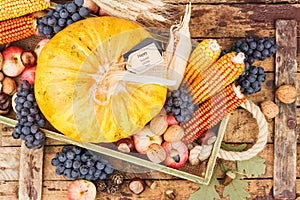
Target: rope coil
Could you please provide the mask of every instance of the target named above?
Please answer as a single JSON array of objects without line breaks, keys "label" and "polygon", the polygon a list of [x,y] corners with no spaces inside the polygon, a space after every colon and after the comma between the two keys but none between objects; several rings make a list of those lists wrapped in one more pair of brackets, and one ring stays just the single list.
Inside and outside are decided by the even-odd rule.
[{"label": "rope coil", "polygon": [[261,111],[259,107],[252,102],[248,100],[247,100],[240,106],[243,108],[249,111],[257,121],[259,130],[258,137],[258,138],[255,144],[249,149],[245,151],[241,152],[230,151],[226,151],[222,149],[219,150],[218,157],[225,160],[235,161],[239,161],[248,160],[252,158],[257,155],[257,154],[263,150],[267,142],[268,132],[268,125],[266,120],[265,117]]}]

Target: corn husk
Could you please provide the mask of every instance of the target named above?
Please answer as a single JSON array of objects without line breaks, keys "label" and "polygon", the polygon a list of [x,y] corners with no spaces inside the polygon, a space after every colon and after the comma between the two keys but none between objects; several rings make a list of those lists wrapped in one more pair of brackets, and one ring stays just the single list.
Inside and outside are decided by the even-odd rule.
[{"label": "corn husk", "polygon": [[178,24],[171,26],[170,31],[170,35],[169,40],[166,51],[166,58],[168,73],[168,78],[171,80],[175,80],[177,84],[168,87],[168,89],[172,91],[178,89],[184,77],[184,73],[192,50],[192,46],[190,34],[189,29],[189,23],[191,15],[191,4],[187,4],[185,14],[183,20]]},{"label": "corn husk", "polygon": [[177,5],[174,5],[164,0],[93,0],[100,8],[104,10],[110,15],[138,22],[144,25],[151,26],[158,26],[162,27],[167,24],[171,25],[178,16],[179,14]]}]

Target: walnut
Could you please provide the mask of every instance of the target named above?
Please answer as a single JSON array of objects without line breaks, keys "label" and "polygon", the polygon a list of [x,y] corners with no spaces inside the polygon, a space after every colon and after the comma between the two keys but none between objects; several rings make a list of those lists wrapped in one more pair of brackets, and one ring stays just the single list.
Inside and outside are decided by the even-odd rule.
[{"label": "walnut", "polygon": [[293,103],[296,99],[297,93],[297,91],[295,87],[291,85],[283,85],[281,86],[277,89],[276,94],[277,97],[282,103],[289,104]]},{"label": "walnut", "polygon": [[11,96],[15,93],[16,93],[17,88],[17,84],[16,84],[15,80],[9,77],[5,77],[2,81],[2,92]]},{"label": "walnut", "polygon": [[0,114],[7,114],[9,111],[11,107],[11,97],[9,95],[2,93],[0,95]]},{"label": "walnut", "polygon": [[269,100],[262,102],[260,106],[261,108],[262,113],[264,114],[267,119],[271,119],[276,117],[278,114],[279,113],[279,109],[277,105],[273,102]]}]

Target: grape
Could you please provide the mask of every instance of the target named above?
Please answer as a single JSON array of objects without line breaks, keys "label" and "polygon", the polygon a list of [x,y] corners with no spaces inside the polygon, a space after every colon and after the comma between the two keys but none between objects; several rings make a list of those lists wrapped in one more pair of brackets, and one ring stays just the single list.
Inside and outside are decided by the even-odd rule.
[{"label": "grape", "polygon": [[73,15],[72,13],[71,19],[75,22],[80,20],[81,19],[81,15],[80,17],[79,13],[74,13]]},{"label": "grape", "polygon": [[14,130],[12,134],[13,138],[15,139],[19,139],[20,138],[20,134],[18,133]]},{"label": "grape", "polygon": [[61,19],[58,19],[58,25],[62,27],[62,28],[66,26],[66,24],[67,20],[63,18],[59,18]]},{"label": "grape", "polygon": [[57,23],[57,19],[53,16],[51,17],[49,17],[47,21],[47,24],[50,26],[55,26]]},{"label": "grape", "polygon": [[58,156],[58,160],[61,162],[65,162],[67,159],[65,153],[60,153]]},{"label": "grape", "polygon": [[194,111],[195,110],[194,105],[192,102],[192,98],[187,89],[182,87],[177,90],[172,91],[171,96],[167,98],[165,106],[164,106],[166,110],[167,114],[173,113],[175,118],[178,122],[185,122],[189,120]]},{"label": "grape", "polygon": [[60,13],[57,11],[56,10],[53,14],[53,15],[57,20],[60,19]]},{"label": "grape", "polygon": [[80,173],[84,175],[86,175],[88,172],[89,171],[87,166],[86,165],[82,165],[79,169]]},{"label": "grape", "polygon": [[69,178],[71,178],[71,174],[72,170],[70,169],[65,169],[63,175]]},{"label": "grape", "polygon": [[[79,147],[75,146],[64,146],[61,151],[57,153],[55,157],[51,160],[51,164],[56,167],[56,173],[59,175],[63,175],[73,180],[80,179],[93,180],[95,181],[101,178],[106,178],[107,174],[113,173],[114,169],[108,162],[108,161],[98,156],[93,155],[88,151]],[[81,157],[85,161],[80,161]]]},{"label": "grape", "polygon": [[84,1],[85,0],[74,0],[74,3],[79,7],[81,7],[83,5]]},{"label": "grape", "polygon": [[54,166],[58,166],[60,163],[58,159],[57,158],[53,158],[51,161],[51,164]]},{"label": "grape", "polygon": [[67,159],[64,163],[65,168],[69,168],[67,169],[72,168],[73,164],[73,161],[71,159]]},{"label": "grape", "polygon": [[43,29],[43,33],[46,35],[50,35],[54,32],[53,31],[52,27],[48,26],[45,26]]},{"label": "grape", "polygon": [[73,3],[68,3],[70,4],[66,4],[66,6],[65,6],[68,12],[70,13],[74,13],[76,10],[76,5]]},{"label": "grape", "polygon": [[57,4],[55,10],[59,12],[59,11],[63,9],[63,5],[61,4]]},{"label": "grape", "polygon": [[58,25],[56,26],[54,26],[53,31],[54,29],[54,33],[56,33],[60,32],[63,28]]},{"label": "grape", "polygon": [[89,9],[85,7],[81,7],[79,10],[79,15],[82,17],[87,17],[89,15],[90,11]]},{"label": "grape", "polygon": [[66,9],[64,9],[60,10],[60,14],[59,12],[61,18],[65,18],[64,19],[68,18],[69,13],[68,12]]}]

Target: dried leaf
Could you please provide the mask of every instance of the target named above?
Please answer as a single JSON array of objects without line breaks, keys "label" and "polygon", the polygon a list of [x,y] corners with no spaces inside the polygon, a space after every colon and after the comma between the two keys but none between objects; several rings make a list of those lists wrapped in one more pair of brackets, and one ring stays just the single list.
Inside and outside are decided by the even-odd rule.
[{"label": "dried leaf", "polygon": [[242,173],[244,173],[246,174],[248,178],[253,177],[251,176],[257,177],[265,173],[266,170],[265,159],[262,158],[258,156],[256,156],[248,160],[242,161],[237,161],[237,170]]},{"label": "dried leaf", "polygon": [[212,176],[211,181],[209,185],[199,185],[200,187],[200,189],[194,193],[190,195],[189,200],[197,200],[202,199],[209,200],[220,199],[220,197],[216,190],[216,186],[219,186],[219,183],[217,179],[217,170],[215,170]]},{"label": "dried leaf", "polygon": [[237,175],[237,176],[229,185],[225,186],[223,192],[223,196],[224,198],[229,195],[230,196],[230,200],[243,200],[247,198],[250,198],[251,196],[245,189],[248,185],[249,184],[245,181],[240,179],[243,178],[241,175]]},{"label": "dried leaf", "polygon": [[224,143],[226,142],[222,142],[221,147],[223,150],[230,151],[236,151],[240,152],[244,150],[247,146],[247,144],[243,144],[236,146],[232,146],[229,144]]}]

